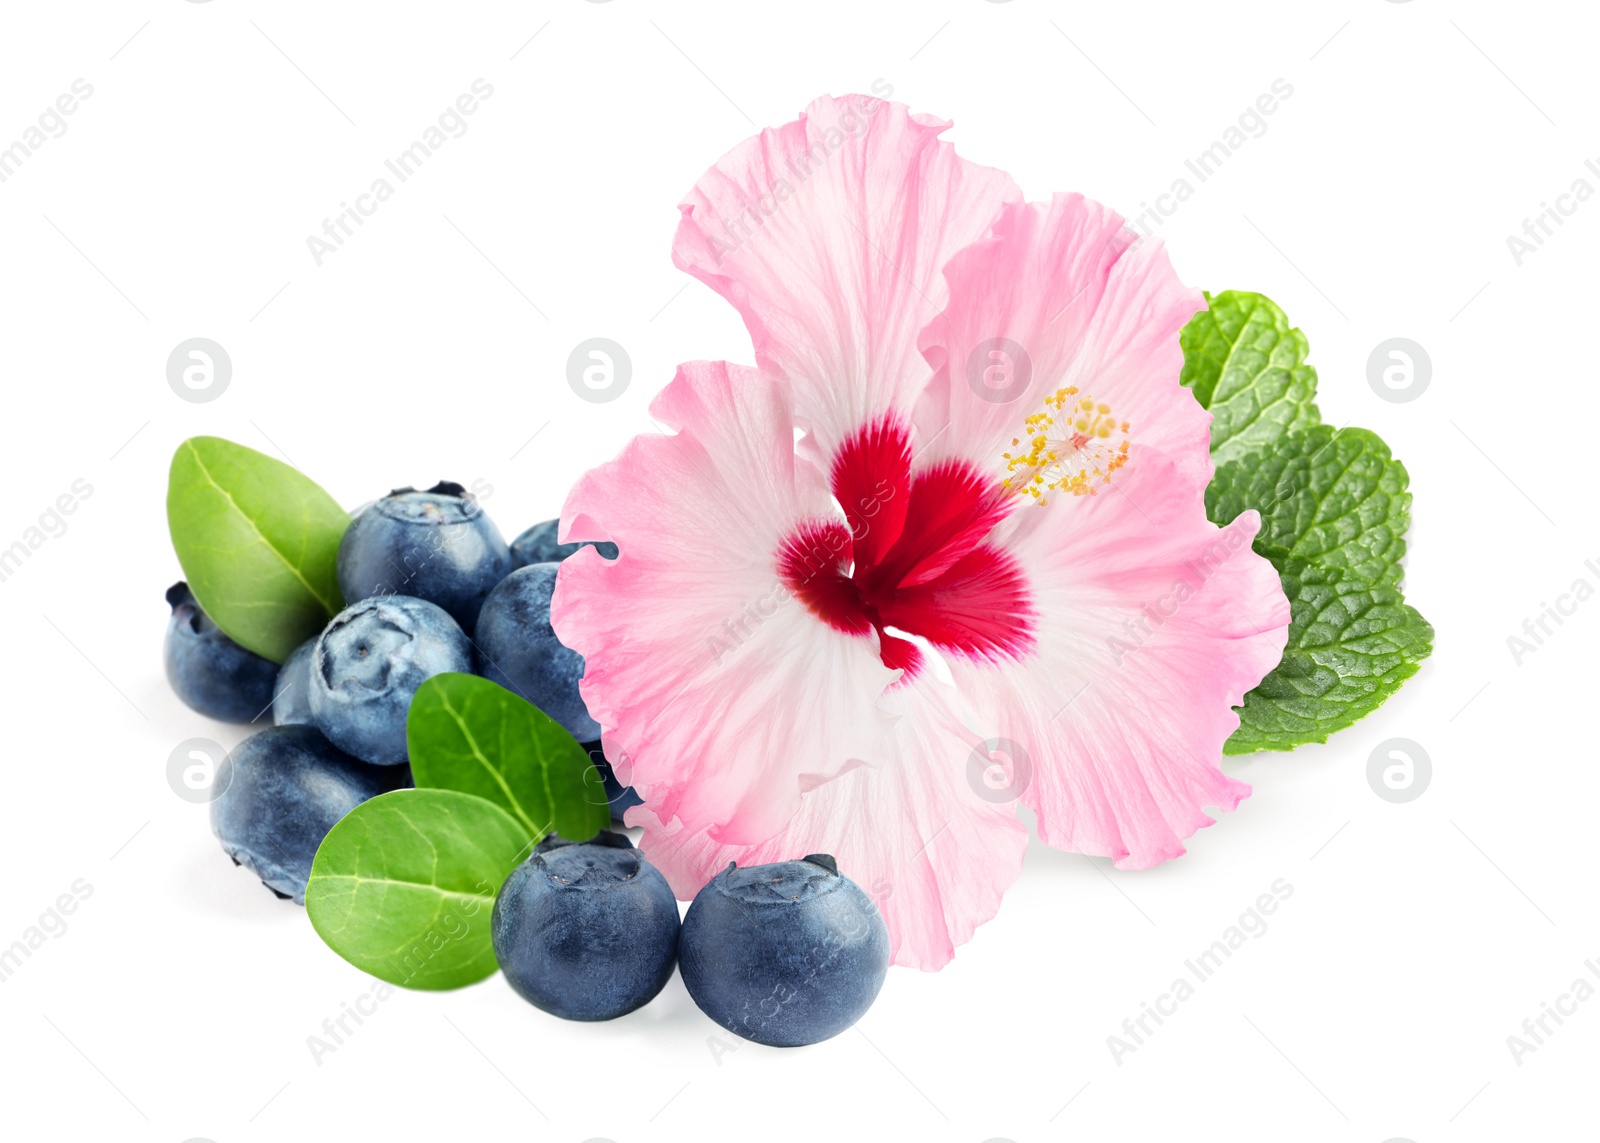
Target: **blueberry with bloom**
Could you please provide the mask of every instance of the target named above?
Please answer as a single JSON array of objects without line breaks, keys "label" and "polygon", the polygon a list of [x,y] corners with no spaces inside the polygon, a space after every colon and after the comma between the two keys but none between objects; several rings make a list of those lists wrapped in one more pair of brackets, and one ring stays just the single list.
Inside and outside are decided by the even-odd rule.
[{"label": "blueberry with bloom", "polygon": [[[613,540],[622,554],[613,563],[587,548],[563,564],[552,608],[557,634],[587,659],[582,692],[619,774],[647,799],[627,820],[645,828],[643,848],[685,900],[731,860],[745,866],[827,851],[878,901],[901,964],[938,969],[993,913],[1020,870],[1027,834],[1016,805],[1030,807],[1043,842],[1140,870],[1185,852],[1182,841],[1250,792],[1217,768],[1239,702],[1281,658],[1290,611],[1273,567],[1249,548],[1260,521],[1251,511],[1222,532],[1205,515],[1210,417],[1180,383],[1179,330],[1204,300],[1179,282],[1158,243],[1136,240],[1115,213],[1076,194],[1028,204],[1006,173],[962,160],[939,136],[948,124],[874,98],[818,98],[800,119],[743,142],[704,175],[682,207],[673,260],[736,306],[753,340],[755,364],[685,363],[651,408],[674,433],[642,435],[577,483],[562,512],[562,540]],[[998,741],[1011,753],[1012,798],[970,780]]]}]

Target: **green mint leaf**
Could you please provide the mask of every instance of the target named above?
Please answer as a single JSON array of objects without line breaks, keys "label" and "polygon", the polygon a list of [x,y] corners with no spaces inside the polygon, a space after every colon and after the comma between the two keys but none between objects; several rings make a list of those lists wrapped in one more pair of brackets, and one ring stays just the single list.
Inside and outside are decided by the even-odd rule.
[{"label": "green mint leaf", "polygon": [[455,791],[412,789],[391,792],[363,802],[334,826],[317,849],[304,901],[314,929],[335,952],[359,969],[385,981],[412,989],[437,990],[461,987],[491,976],[497,967],[491,936],[492,901],[505,879],[532,849],[532,838],[520,823],[493,803]]},{"label": "green mint leaf", "polygon": [[1193,317],[1179,335],[1185,358],[1181,380],[1212,413],[1211,450],[1217,469],[1206,496],[1208,518],[1223,527],[1252,507],[1261,513],[1262,527],[1253,547],[1278,569],[1293,614],[1284,658],[1239,707],[1241,725],[1224,746],[1227,754],[1290,749],[1300,744],[1326,741],[1329,734],[1352,724],[1386,700],[1432,651],[1433,630],[1398,592],[1411,504],[1407,472],[1375,433],[1322,426],[1315,402],[1317,374],[1307,362],[1307,341],[1272,300],[1255,293],[1227,291],[1208,297],[1209,309]]},{"label": "green mint leaf", "polygon": [[1304,432],[1291,433],[1262,452],[1219,466],[1206,494],[1208,517],[1223,527],[1250,507],[1260,511],[1263,524],[1254,546],[1264,555],[1276,550],[1275,564],[1282,572],[1285,559],[1298,559],[1329,568],[1348,568],[1361,579],[1396,585],[1404,574],[1399,562],[1405,552],[1404,535],[1411,518],[1407,471],[1379,437],[1365,429],[1318,426]]},{"label": "green mint leaf", "polygon": [[337,550],[350,518],[321,487],[287,464],[222,438],[201,436],[184,441],[176,451],[170,468],[167,506],[169,530],[183,573],[197,601],[222,631],[241,646],[280,663],[302,642],[317,633],[343,605],[336,574]]},{"label": "green mint leaf", "polygon": [[450,672],[429,678],[414,695],[407,718],[407,744],[416,787],[454,790],[484,798],[513,815],[536,841],[552,829],[568,840],[583,840],[610,826],[610,811],[601,778],[586,750],[569,733],[528,701],[485,678]]},{"label": "green mint leaf", "polygon": [[1221,465],[1279,441],[1290,432],[1307,429],[1321,422],[1315,402],[1317,374],[1306,361],[1309,346],[1302,332],[1290,326],[1281,308],[1262,295],[1234,290],[1207,296],[1209,308],[1195,315],[1179,333],[1185,360],[1180,382],[1191,388],[1200,404],[1212,412],[1211,449],[1215,461]]},{"label": "green mint leaf", "polygon": [[1288,750],[1305,743],[1324,742],[1331,733],[1349,726],[1378,707],[1408,679],[1432,650],[1433,629],[1393,585],[1364,580],[1349,569],[1323,567],[1287,558],[1279,570],[1292,610],[1285,657],[1246,698],[1240,710],[1240,728],[1225,742],[1224,753],[1234,755],[1263,750]]}]

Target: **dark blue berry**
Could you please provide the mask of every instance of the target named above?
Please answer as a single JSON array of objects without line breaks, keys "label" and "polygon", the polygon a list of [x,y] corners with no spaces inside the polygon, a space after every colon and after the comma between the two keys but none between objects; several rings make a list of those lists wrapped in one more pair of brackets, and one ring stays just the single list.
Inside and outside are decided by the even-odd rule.
[{"label": "dark blue berry", "polygon": [[665,880],[621,834],[604,831],[588,842],[571,843],[552,835],[539,844],[533,856],[510,874],[497,896],[492,915],[492,937],[497,960],[509,983],[528,1002],[559,1017],[575,1020],[607,1020],[630,1013],[656,996],[672,976],[680,930],[677,903]]},{"label": "dark blue berry", "polygon": [[510,546],[514,561],[518,567],[539,563],[559,563],[577,552],[582,547],[591,543],[604,558],[614,560],[619,555],[616,544],[606,541],[586,541],[561,544],[557,542],[559,519],[552,519],[533,525],[516,538]]},{"label": "dark blue berry", "polygon": [[685,917],[680,940],[680,964],[685,984],[698,1006],[718,1024],[747,1039],[774,1046],[797,1046],[826,1040],[853,1025],[871,1005],[883,984],[890,958],[889,936],[875,904],[854,882],[839,874],[831,856],[813,855],[801,860],[742,868],[732,864],[698,892]]},{"label": "dark blue berry", "polygon": [[446,672],[470,673],[472,664],[471,644],[454,620],[439,607],[419,599],[402,596],[376,597],[351,605],[332,620],[315,642],[310,672],[310,706],[314,723],[335,745],[369,764],[395,764],[407,760],[406,718],[413,695],[427,678]]},{"label": "dark blue berry", "polygon": [[585,707],[578,685],[584,670],[584,658],[559,642],[550,623],[550,604],[559,565],[543,562],[518,569],[497,585],[484,604],[475,641],[477,672],[534,704],[581,742],[598,739],[602,730]]},{"label": "dark blue berry", "polygon": [[279,669],[276,682],[276,692],[272,706],[273,721],[278,725],[306,724],[314,722],[310,707],[310,678],[311,664],[316,638],[307,640],[294,650]]},{"label": "dark blue berry", "polygon": [[459,484],[443,481],[425,492],[401,488],[359,511],[341,541],[338,557],[338,579],[348,604],[379,595],[403,595],[424,599],[445,609],[469,635],[473,632],[479,610],[489,591],[515,567],[504,538],[476,500]]},{"label": "dark blue berry", "polygon": [[183,702],[198,712],[220,721],[248,723],[264,717],[272,707],[279,665],[236,644],[222,632],[196,602],[186,583],[179,581],[166,592],[171,611],[164,644],[165,671],[170,684]]},{"label": "dark blue berry", "polygon": [[409,776],[406,768],[368,766],[338,750],[312,726],[278,726],[257,732],[234,749],[219,768],[215,780],[218,793],[210,807],[212,829],[231,858],[252,871],[279,896],[302,903],[315,851],[334,824],[361,802],[405,783]]}]

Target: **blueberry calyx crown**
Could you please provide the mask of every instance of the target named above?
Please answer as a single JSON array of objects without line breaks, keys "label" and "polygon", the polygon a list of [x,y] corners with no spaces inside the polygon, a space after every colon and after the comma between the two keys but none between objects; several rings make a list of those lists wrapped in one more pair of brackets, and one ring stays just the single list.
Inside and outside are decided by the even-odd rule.
[{"label": "blueberry calyx crown", "polygon": [[608,830],[600,830],[593,837],[579,841],[563,838],[553,831],[546,835],[536,846],[534,854],[543,854],[553,850],[575,845],[590,845],[621,849],[634,849],[632,842],[624,833]]},{"label": "blueberry calyx crown", "polygon": [[638,875],[643,865],[640,855],[625,835],[611,831],[602,831],[593,838],[583,841],[568,841],[552,833],[537,845],[529,864],[538,868],[553,882],[561,886],[584,889],[606,888],[630,881]]},{"label": "blueberry calyx crown", "polygon": [[806,855],[802,860],[823,867],[833,874],[838,876],[837,860],[830,854],[818,854]]},{"label": "blueberry calyx crown", "polygon": [[165,598],[172,610],[174,616],[181,609],[186,607],[190,610],[185,622],[193,634],[202,635],[212,624],[185,581],[180,580],[169,588],[165,594]]},{"label": "blueberry calyx crown", "polygon": [[427,525],[458,524],[476,519],[483,511],[476,497],[461,484],[451,481],[440,481],[422,492],[411,486],[393,489],[375,504],[385,516],[405,523]]},{"label": "blueberry calyx crown", "polygon": [[[442,480],[424,491],[430,494],[446,495],[465,498],[467,494],[465,487],[457,482]],[[412,493],[419,491],[413,486],[406,486],[393,489],[387,494],[391,497]]]},{"label": "blueberry calyx crown", "polygon": [[167,589],[164,599],[174,611],[180,606],[194,603],[194,597],[185,580],[180,580]]},{"label": "blueberry calyx crown", "polygon": [[801,859],[740,868],[736,862],[730,862],[727,868],[713,880],[718,889],[725,895],[747,905],[765,905],[807,901],[831,892],[847,882],[838,872],[836,860],[829,854],[813,854]]},{"label": "blueberry calyx crown", "polygon": [[[817,853],[807,855],[799,860],[819,866],[837,876],[838,870],[836,858],[832,854]],[[737,861],[731,861],[723,874],[729,874],[738,867]]]}]

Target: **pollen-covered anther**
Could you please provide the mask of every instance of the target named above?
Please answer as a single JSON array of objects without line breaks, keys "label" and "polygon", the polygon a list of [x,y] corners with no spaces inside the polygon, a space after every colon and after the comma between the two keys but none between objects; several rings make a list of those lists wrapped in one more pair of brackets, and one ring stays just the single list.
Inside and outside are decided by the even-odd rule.
[{"label": "pollen-covered anther", "polygon": [[1024,437],[1013,438],[1013,445],[1020,446],[1026,441],[1026,451],[1002,454],[1006,464],[1005,486],[1044,503],[1049,492],[1060,491],[1076,495],[1096,495],[1099,485],[1110,483],[1112,474],[1126,464],[1130,453],[1129,422],[1114,417],[1110,406],[1068,385],[1044,399],[1045,411],[1028,414],[1023,423]]}]

